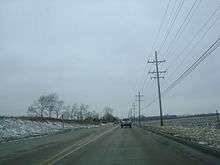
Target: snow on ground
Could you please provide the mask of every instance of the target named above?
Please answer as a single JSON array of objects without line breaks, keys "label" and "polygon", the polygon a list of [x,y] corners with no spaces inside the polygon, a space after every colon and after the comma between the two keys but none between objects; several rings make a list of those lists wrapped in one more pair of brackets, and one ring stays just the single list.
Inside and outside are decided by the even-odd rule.
[{"label": "snow on ground", "polygon": [[15,139],[19,139],[21,138],[34,136],[43,135],[55,133],[62,132],[66,130],[71,129],[87,128],[98,127],[94,125],[84,125],[73,123],[65,123],[63,128],[63,123],[58,121],[47,121],[49,120],[41,121],[34,121],[25,119],[13,118],[0,118],[0,142]]},{"label": "snow on ground", "polygon": [[216,118],[213,116],[209,117],[198,117],[186,118],[174,119],[164,120],[164,125],[163,127],[159,126],[160,121],[152,121],[144,123],[145,126],[146,124],[146,128],[152,129],[157,131],[160,132],[174,136],[197,143],[202,145],[211,147],[216,149],[220,151],[220,129],[217,129],[217,125]]},{"label": "snow on ground", "polygon": [[[217,120],[216,116],[207,116],[205,117],[192,117],[182,118],[172,119],[168,119],[164,120],[164,125],[169,126],[180,126],[192,128],[191,127],[209,128],[216,128],[218,127]],[[154,120],[152,121],[148,121],[147,123],[151,125],[160,125],[160,121],[158,120]]]},{"label": "snow on ground", "polygon": [[187,140],[211,147],[216,149],[220,150],[220,130],[215,129],[201,128],[190,128],[179,126],[176,127],[172,126],[162,126],[164,127],[156,126],[147,126],[147,128],[154,129],[152,130],[167,134],[177,137],[182,138],[185,140]]}]

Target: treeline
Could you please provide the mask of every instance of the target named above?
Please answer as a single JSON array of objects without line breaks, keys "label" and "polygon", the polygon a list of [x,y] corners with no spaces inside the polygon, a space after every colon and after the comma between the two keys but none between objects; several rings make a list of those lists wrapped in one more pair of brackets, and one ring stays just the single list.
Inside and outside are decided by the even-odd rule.
[{"label": "treeline", "polygon": [[[216,116],[216,113],[208,113],[204,114],[200,114],[186,115],[165,115],[164,114],[163,119],[167,120],[165,119],[175,119],[186,118],[199,117],[203,117]],[[145,117],[147,116],[141,116],[140,119],[142,121],[147,121],[156,120],[160,120],[160,116],[151,116]],[[138,120],[138,118],[135,119]]]},{"label": "treeline", "polygon": [[98,112],[92,111],[89,109],[89,105],[85,104],[79,104],[75,103],[72,105],[65,105],[63,99],[62,101],[56,93],[51,93],[53,94],[43,95],[41,96],[36,100],[28,107],[27,112],[28,116],[33,117],[37,117],[46,118],[44,117],[52,118],[69,120],[88,121],[93,121],[98,122],[102,121],[109,122],[113,122],[119,118],[114,117],[113,114],[113,110],[112,108],[107,106],[103,108],[104,114],[101,118]]},{"label": "treeline", "polygon": [[[160,116],[149,116],[147,117],[142,115],[140,118],[141,121],[147,121],[156,120],[160,120]],[[175,119],[179,117],[176,115],[165,115],[164,114],[163,119]]]},{"label": "treeline", "polygon": [[94,120],[99,119],[99,115],[97,112],[89,110],[89,106],[86,104],[78,104],[76,103],[72,105],[65,105],[63,99],[62,101],[56,93],[51,93],[53,94],[46,95],[42,95],[29,106],[27,111],[28,115],[28,116],[37,117],[45,117],[61,119],[82,120]]}]

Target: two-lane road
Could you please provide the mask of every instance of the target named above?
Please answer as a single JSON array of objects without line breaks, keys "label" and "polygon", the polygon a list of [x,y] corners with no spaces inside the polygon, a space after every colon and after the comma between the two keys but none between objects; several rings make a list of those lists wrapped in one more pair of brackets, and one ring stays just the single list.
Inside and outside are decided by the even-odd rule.
[{"label": "two-lane road", "polygon": [[31,139],[15,142],[0,144],[0,164],[62,164],[85,165],[161,165],[201,165],[220,165],[220,159],[213,156],[211,156],[178,143],[174,141],[151,133],[138,128],[126,128],[110,127],[106,128],[100,127],[102,128],[83,129],[63,134],[52,136]]}]

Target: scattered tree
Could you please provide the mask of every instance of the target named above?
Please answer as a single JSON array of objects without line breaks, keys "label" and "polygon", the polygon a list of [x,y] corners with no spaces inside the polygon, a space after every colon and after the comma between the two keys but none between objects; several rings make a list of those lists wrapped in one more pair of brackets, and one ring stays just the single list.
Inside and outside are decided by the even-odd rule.
[{"label": "scattered tree", "polygon": [[76,104],[76,103],[71,106],[67,105],[64,104],[64,101],[60,100],[57,94],[55,93],[54,93],[47,95],[43,95],[41,96],[29,106],[27,110],[27,114],[30,116],[37,117],[51,117],[60,118],[62,117],[63,119],[74,120],[87,121],[91,122],[93,121],[98,122],[99,120],[99,114],[94,111],[89,111],[89,106],[86,104],[79,104],[81,105]]},{"label": "scattered tree", "polygon": [[105,108],[104,106],[103,112],[104,110],[104,114],[103,119],[108,122],[113,122],[117,119],[113,116],[113,109],[111,107],[107,106]]}]

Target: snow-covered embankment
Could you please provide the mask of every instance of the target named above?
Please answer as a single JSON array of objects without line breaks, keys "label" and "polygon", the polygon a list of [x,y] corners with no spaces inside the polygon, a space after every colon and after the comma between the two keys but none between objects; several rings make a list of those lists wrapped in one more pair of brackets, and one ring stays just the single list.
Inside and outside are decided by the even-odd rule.
[{"label": "snow-covered embankment", "polygon": [[36,120],[32,120],[20,118],[6,117],[1,117],[0,120],[0,142],[8,141],[27,137],[37,136],[41,135],[54,134],[67,131],[67,130],[83,128],[87,128],[98,127],[94,125],[83,125],[75,123],[64,123],[64,126],[61,121],[57,121],[43,120],[42,121]]},{"label": "snow-covered embankment", "polygon": [[173,126],[154,126],[146,125],[144,128],[153,132],[158,133],[163,135],[167,135],[170,137],[178,138],[180,141],[181,139],[185,142],[189,141],[189,144],[194,144],[198,146],[199,148],[199,146],[212,150],[214,150],[214,152],[218,152],[220,155],[220,129],[210,128],[193,127]]}]

